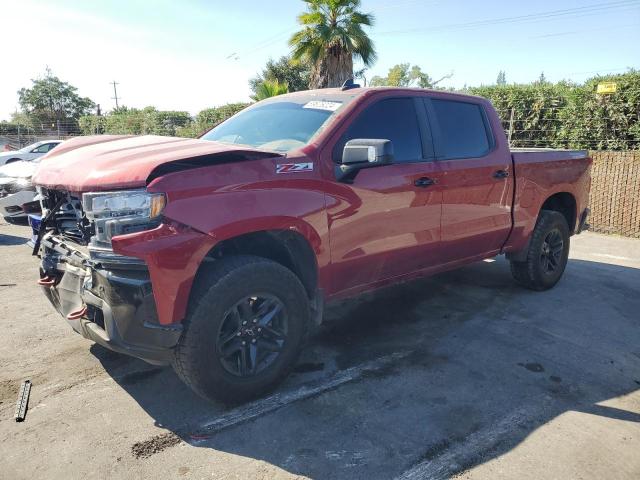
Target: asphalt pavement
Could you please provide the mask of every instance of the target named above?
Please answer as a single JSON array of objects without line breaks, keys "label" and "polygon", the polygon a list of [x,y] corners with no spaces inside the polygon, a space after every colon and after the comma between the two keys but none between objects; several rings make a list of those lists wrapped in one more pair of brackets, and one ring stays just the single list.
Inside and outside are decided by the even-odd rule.
[{"label": "asphalt pavement", "polygon": [[[433,277],[389,288],[330,306],[322,328],[313,339],[289,379],[273,395],[233,408],[203,401],[182,384],[170,368],[161,368],[105,350],[73,333],[36,287],[37,262],[25,244],[29,228],[0,223],[0,479],[144,478],[293,478],[298,476],[321,479],[533,478],[640,479],[640,240],[586,233],[573,238],[570,260],[564,277],[555,289],[542,293],[523,290],[512,281],[508,263],[501,257]],[[18,389],[24,378],[34,382],[26,421],[17,424],[13,418]]]}]

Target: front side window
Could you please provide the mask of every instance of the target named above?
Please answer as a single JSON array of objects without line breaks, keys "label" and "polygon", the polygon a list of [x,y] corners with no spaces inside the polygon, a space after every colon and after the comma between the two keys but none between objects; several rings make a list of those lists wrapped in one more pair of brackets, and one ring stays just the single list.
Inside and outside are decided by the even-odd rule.
[{"label": "front side window", "polygon": [[56,144],[48,143],[41,145],[36,148],[31,152],[33,153],[46,153],[53,148]]},{"label": "front side window", "polygon": [[366,108],[352,123],[337,145],[334,154],[339,160],[346,142],[353,139],[383,139],[390,140],[393,145],[395,162],[408,162],[422,160],[423,156],[419,126],[413,99],[409,98],[391,98],[381,100]]},{"label": "front side window", "polygon": [[205,140],[244,145],[265,150],[284,152],[304,146],[323,129],[331,117],[341,110],[350,99],[345,96],[338,98],[328,98],[296,96],[290,97],[275,98],[265,102],[261,102],[240,112],[205,134],[201,138]]},{"label": "front side window", "polygon": [[440,145],[441,151],[439,155],[445,159],[482,157],[490,151],[490,143],[482,107],[478,104],[456,101],[436,99],[432,99],[431,103],[439,126]]}]

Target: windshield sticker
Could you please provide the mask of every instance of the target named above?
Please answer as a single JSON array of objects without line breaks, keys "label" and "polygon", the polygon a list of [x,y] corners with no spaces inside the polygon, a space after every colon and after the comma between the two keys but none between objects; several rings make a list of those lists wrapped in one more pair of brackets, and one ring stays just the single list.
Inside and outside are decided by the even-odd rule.
[{"label": "windshield sticker", "polygon": [[276,166],[276,173],[279,174],[289,173],[306,172],[313,171],[313,163],[309,162],[310,163],[298,163],[280,164]]},{"label": "windshield sticker", "polygon": [[314,100],[310,101],[303,106],[303,108],[314,109],[324,110],[329,111],[336,111],[342,104],[341,102],[321,101]]}]

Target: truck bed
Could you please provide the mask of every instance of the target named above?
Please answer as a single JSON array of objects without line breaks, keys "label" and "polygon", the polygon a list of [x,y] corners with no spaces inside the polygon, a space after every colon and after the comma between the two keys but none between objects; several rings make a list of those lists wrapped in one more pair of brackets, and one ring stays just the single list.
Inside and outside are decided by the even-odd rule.
[{"label": "truck bed", "polygon": [[521,163],[525,163],[545,161],[556,161],[582,159],[588,158],[588,152],[584,150],[571,150],[542,148],[511,148],[511,152],[513,159],[516,164]]},{"label": "truck bed", "polygon": [[557,201],[564,203],[567,210],[573,218],[569,225],[570,231],[575,233],[579,222],[588,204],[591,158],[586,150],[564,150],[533,148],[517,148],[510,150],[515,174],[515,192],[513,204],[513,230],[504,251],[517,251],[526,247],[527,241],[535,225],[541,206],[546,199],[556,196]]}]

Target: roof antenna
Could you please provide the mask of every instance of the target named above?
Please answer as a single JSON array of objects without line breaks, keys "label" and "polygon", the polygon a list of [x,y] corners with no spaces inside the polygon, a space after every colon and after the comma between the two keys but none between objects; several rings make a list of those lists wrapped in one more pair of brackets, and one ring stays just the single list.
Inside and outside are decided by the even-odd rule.
[{"label": "roof antenna", "polygon": [[362,87],[358,84],[354,83],[354,82],[353,78],[348,78],[343,84],[341,88],[342,91]]}]

